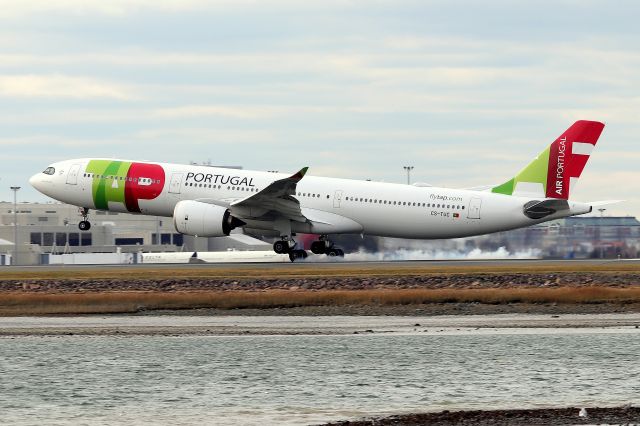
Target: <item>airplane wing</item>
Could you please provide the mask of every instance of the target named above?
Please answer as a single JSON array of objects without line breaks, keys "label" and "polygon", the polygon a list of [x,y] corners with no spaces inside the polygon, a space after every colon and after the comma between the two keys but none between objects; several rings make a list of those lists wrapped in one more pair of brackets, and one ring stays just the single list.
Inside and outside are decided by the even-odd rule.
[{"label": "airplane wing", "polygon": [[306,174],[308,167],[304,167],[296,173],[289,177],[277,180],[273,182],[260,191],[245,198],[230,202],[229,206],[233,215],[238,217],[247,219],[274,218],[281,218],[288,219],[300,222],[306,222],[307,219],[301,210],[300,203],[294,196],[296,193],[296,185]]},{"label": "airplane wing", "polygon": [[298,200],[295,196],[297,184],[305,175],[309,168],[305,167],[293,175],[273,182],[260,191],[241,199],[226,199],[222,200],[208,199],[199,199],[195,201],[219,205],[229,209],[234,217],[240,220],[278,221],[283,220],[289,220],[304,224],[308,229],[307,233],[325,234],[332,233],[357,233],[362,232],[362,225],[346,217],[329,212],[308,208],[301,208]]}]

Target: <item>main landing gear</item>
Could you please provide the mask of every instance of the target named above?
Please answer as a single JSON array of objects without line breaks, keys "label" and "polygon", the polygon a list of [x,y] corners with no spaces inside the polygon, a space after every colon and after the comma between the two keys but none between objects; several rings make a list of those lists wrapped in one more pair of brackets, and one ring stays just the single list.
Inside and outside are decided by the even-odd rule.
[{"label": "main landing gear", "polygon": [[[302,249],[296,249],[296,243],[293,237],[295,234],[291,232],[290,226],[286,223],[277,228],[281,233],[281,239],[274,242],[273,249],[277,254],[288,254],[291,261],[294,261],[307,258],[308,256],[307,252]],[[325,254],[330,257],[344,257],[344,252],[342,249],[335,247],[333,242],[325,235],[321,235],[318,240],[313,242],[311,245],[311,251],[315,254]]]},{"label": "main landing gear", "polygon": [[83,219],[83,220],[79,222],[78,226],[81,231],[87,231],[91,228],[91,224],[88,220],[88,213],[89,209],[87,208],[80,208],[80,213]]},{"label": "main landing gear", "polygon": [[342,249],[335,247],[333,242],[329,240],[326,235],[321,235],[318,241],[314,241],[311,245],[311,251],[315,254],[325,254],[330,257],[344,257],[344,252]]},{"label": "main landing gear", "polygon": [[273,246],[274,251],[279,254],[288,254],[290,259],[292,262],[298,260],[307,258],[308,255],[306,251],[301,249],[295,249],[296,243],[292,238],[282,238],[284,239],[275,242]]}]

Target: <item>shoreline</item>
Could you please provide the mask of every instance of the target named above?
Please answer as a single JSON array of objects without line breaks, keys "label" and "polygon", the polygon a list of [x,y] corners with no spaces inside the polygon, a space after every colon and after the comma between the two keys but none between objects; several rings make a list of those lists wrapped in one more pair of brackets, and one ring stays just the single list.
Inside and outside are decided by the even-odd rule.
[{"label": "shoreline", "polygon": [[547,334],[570,333],[591,334],[608,333],[640,335],[640,313],[620,313],[616,314],[578,314],[556,315],[531,314],[463,315],[422,316],[215,316],[208,315],[192,316],[152,315],[103,315],[31,317],[0,317],[0,337],[37,336],[256,336],[291,336],[404,335],[427,336],[464,335]]},{"label": "shoreline", "polygon": [[[434,426],[472,425],[479,426],[540,426],[610,424],[637,424],[640,420],[640,407],[625,406],[621,407],[579,407],[527,409],[495,410],[444,411],[433,413],[402,414],[383,417],[375,417],[358,420],[349,420],[326,423],[321,426],[369,426],[373,424],[380,426],[416,426],[428,424]],[[581,417],[579,414],[582,408],[586,409],[586,417]]]}]

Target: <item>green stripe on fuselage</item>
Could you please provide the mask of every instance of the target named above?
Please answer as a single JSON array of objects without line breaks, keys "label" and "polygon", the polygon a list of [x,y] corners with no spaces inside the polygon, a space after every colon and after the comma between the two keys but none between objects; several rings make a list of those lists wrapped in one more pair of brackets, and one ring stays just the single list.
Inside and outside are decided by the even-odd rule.
[{"label": "green stripe on fuselage", "polygon": [[125,200],[125,180],[131,164],[130,162],[115,161],[109,160],[91,160],[87,167],[87,172],[93,174],[92,192],[95,208],[101,210],[108,210],[108,202],[119,202],[124,204]]}]

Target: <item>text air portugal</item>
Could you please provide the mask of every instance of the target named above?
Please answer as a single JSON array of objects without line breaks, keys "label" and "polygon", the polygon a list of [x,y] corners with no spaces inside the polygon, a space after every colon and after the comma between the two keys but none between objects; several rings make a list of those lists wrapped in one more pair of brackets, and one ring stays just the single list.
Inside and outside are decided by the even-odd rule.
[{"label": "text air portugal", "polygon": [[550,198],[567,199],[569,194],[571,178],[578,178],[581,174],[589,158],[589,155],[577,154],[573,154],[573,142],[586,144],[595,145],[604,127],[605,124],[582,121],[578,121],[553,143],[550,148],[549,160],[546,191],[546,197]]}]

